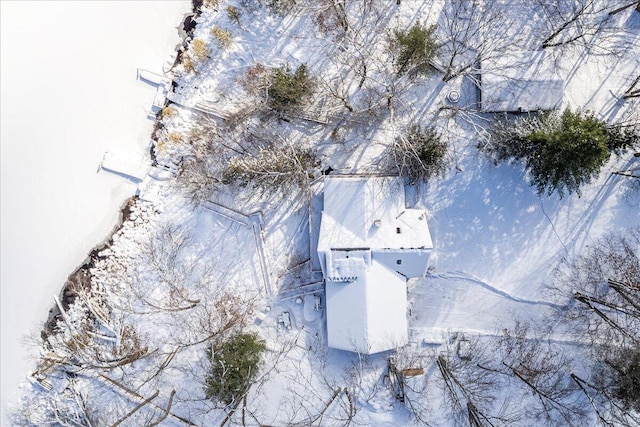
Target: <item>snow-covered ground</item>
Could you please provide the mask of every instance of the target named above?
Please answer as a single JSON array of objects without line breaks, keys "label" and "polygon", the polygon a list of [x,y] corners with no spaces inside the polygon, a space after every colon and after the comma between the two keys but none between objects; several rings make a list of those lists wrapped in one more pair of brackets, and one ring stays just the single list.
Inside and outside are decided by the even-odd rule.
[{"label": "snow-covered ground", "polygon": [[120,207],[135,190],[135,184],[97,169],[106,151],[120,151],[133,158],[143,156],[154,123],[146,118],[155,94],[155,88],[136,79],[136,68],[160,71],[180,40],[177,28],[191,4],[188,0],[165,1],[1,2],[1,15],[2,175],[1,207],[2,227],[1,309],[2,393],[3,426],[6,403],[17,400],[18,386],[33,363],[28,349],[23,345],[25,336],[30,333],[38,334],[56,295],[67,277],[85,258],[90,249],[102,241],[116,224]]},{"label": "snow-covered ground", "polygon": [[[510,357],[495,336],[521,322],[531,322],[532,332],[520,347],[535,346],[547,364],[562,344],[568,357],[579,359],[557,377],[571,383],[568,373],[587,371],[585,356],[565,329],[555,328],[552,344],[540,338],[561,319],[556,309],[565,307],[569,296],[546,293],[560,259],[582,254],[590,244],[609,233],[640,224],[637,193],[628,193],[628,181],[609,172],[638,166],[630,155],[612,156],[597,178],[582,187],[582,194],[538,196],[520,165],[493,165],[475,147],[488,126],[487,117],[477,114],[477,93],[472,76],[463,75],[444,83],[439,72],[413,80],[396,76],[385,38],[394,28],[407,28],[416,21],[442,22],[444,6],[467,2],[407,1],[393,7],[382,1],[349,3],[347,37],[342,37],[334,3],[309,1],[284,17],[257,2],[207,2],[193,36],[200,42],[176,70],[176,104],[164,111],[156,149],[158,162],[184,162],[183,174],[176,180],[155,181],[158,199],[138,202],[111,246],[102,251],[91,272],[91,285],[58,322],[59,333],[49,337],[47,350],[38,367],[44,386],[29,388],[22,403],[23,424],[51,421],[61,404],[77,422],[99,425],[126,419],[132,426],[170,417],[166,423],[208,425],[235,424],[306,425],[402,425],[427,421],[433,425],[461,425],[474,398],[482,411],[501,416],[501,403],[524,425],[534,425],[536,396],[502,364]],[[395,359],[399,368],[424,368],[424,375],[416,378],[416,408],[398,403],[390,386],[389,353],[366,356],[327,348],[322,280],[309,269],[313,241],[309,232],[309,205],[317,209],[322,180],[312,186],[313,197],[301,190],[273,191],[249,186],[223,185],[216,181],[230,160],[251,157],[275,147],[282,156],[289,147],[313,147],[321,164],[303,172],[305,178],[330,165],[336,173],[390,172],[388,148],[410,120],[438,128],[449,144],[449,162],[443,177],[407,189],[407,204],[427,209],[435,247],[428,276],[410,280],[408,287],[409,346],[398,350]],[[629,28],[630,47],[615,58],[591,56],[577,49],[563,51],[556,64],[565,89],[563,107],[590,111],[607,121],[638,120],[638,101],[619,99],[640,64],[637,34],[640,16],[631,10],[615,18]],[[326,120],[277,119],[260,111],[260,97],[246,87],[259,71],[258,62],[270,67],[307,65],[312,75],[325,80],[318,85],[334,115]],[[264,367],[236,413],[204,393],[212,361],[208,351],[237,330],[256,331],[267,341]],[[457,368],[464,384],[492,386],[457,407],[447,404],[446,364],[461,362],[455,346],[475,349],[469,368]],[[199,208],[182,196],[200,194],[195,186],[206,178],[218,187]],[[588,405],[585,395],[569,387],[577,405]],[[219,120],[193,110],[203,109],[235,120]],[[461,94],[456,107],[445,96],[455,89]],[[320,21],[334,25],[325,33],[315,31]],[[246,116],[232,113],[245,106],[256,107]],[[563,413],[550,415],[562,426]],[[593,413],[575,423],[589,423]]]}]

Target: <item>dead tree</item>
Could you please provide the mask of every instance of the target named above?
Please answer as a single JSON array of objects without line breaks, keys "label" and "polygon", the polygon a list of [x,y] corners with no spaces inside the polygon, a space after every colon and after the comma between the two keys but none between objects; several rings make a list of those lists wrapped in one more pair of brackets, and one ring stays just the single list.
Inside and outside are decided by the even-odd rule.
[{"label": "dead tree", "polygon": [[[464,419],[472,419],[480,422],[484,425],[500,424],[513,422],[521,417],[519,413],[510,409],[507,401],[497,401],[497,395],[501,387],[505,385],[505,379],[497,370],[485,368],[492,363],[493,357],[480,342],[477,338],[454,340],[453,345],[445,344],[445,350],[436,359],[435,363],[442,379],[442,386],[447,410],[462,423]],[[465,348],[458,347],[461,342],[465,342]]]},{"label": "dead tree", "polygon": [[604,12],[604,8],[600,8],[597,0],[566,0],[558,2],[549,2],[545,0],[539,0],[539,4],[548,20],[548,24],[551,31],[541,43],[542,48],[547,48],[570,44],[591,35],[595,34],[599,29],[600,22],[595,21],[597,16]]},{"label": "dead tree", "polygon": [[259,147],[247,155],[237,156],[232,158],[223,173],[223,179],[229,183],[236,183],[242,186],[252,185],[257,189],[267,192],[272,192],[284,194],[296,187],[306,189],[314,170],[319,164],[314,152],[310,149],[298,146],[288,141],[281,141],[275,142],[267,141],[263,146]]},{"label": "dead tree", "polygon": [[628,426],[634,426],[640,424],[640,416],[636,412],[635,414],[622,404],[603,387],[579,376],[571,372],[571,378],[578,386],[581,391],[587,398],[591,407],[602,425],[612,427],[617,425]]},{"label": "dead tree", "polygon": [[634,1],[625,5],[619,7],[608,12],[610,16],[611,15],[614,15],[619,13],[631,7],[636,6],[636,10],[640,12],[640,1],[638,0],[634,0]]},{"label": "dead tree", "polygon": [[573,297],[576,303],[566,314],[580,325],[587,339],[597,344],[605,342],[615,346],[637,343],[640,335],[640,267],[640,230],[632,227],[623,234],[613,234],[591,246],[588,252],[573,263],[563,272],[567,276],[560,282],[565,286],[570,286],[573,290]]},{"label": "dead tree", "polygon": [[[627,229],[623,234],[612,234],[594,243],[584,255],[567,266],[566,271],[560,270],[566,275],[560,282],[566,287],[571,287],[574,303],[569,310],[565,313],[575,326],[578,333],[592,344],[589,349],[590,357],[593,364],[590,381],[593,387],[573,377],[584,394],[589,397],[592,406],[597,406],[599,415],[617,412],[617,407],[623,407],[630,413],[630,408],[640,409],[640,390],[633,386],[634,371],[632,366],[638,366],[636,360],[640,359],[640,309],[640,229],[636,228]],[[592,393],[596,388],[599,393]]]},{"label": "dead tree", "polygon": [[[484,394],[489,390],[482,390],[482,393],[478,393],[479,390],[476,384],[462,380],[455,372],[456,368],[451,366],[450,361],[440,355],[436,360],[436,364],[444,382],[446,392],[452,409],[460,416],[466,415],[471,425],[476,426],[493,425],[488,417],[483,412],[479,410],[474,402],[478,400],[483,401],[487,399],[488,395]],[[488,376],[486,371],[482,376]],[[482,373],[479,369],[477,373]],[[484,386],[488,385],[485,381]]]}]

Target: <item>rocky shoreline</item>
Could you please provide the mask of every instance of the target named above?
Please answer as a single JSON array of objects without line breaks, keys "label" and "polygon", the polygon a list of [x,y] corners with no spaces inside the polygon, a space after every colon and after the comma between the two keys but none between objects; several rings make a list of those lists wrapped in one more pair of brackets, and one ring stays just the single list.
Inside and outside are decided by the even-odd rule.
[{"label": "rocky shoreline", "polygon": [[[58,296],[63,309],[66,311],[78,295],[78,289],[91,287],[91,270],[95,265],[97,261],[103,258],[100,254],[103,250],[109,248],[113,243],[113,236],[122,229],[124,222],[129,219],[134,205],[139,197],[134,195],[125,201],[124,205],[120,210],[119,218],[115,226],[105,239],[91,250],[83,262],[69,275]],[[47,319],[44,324],[40,337],[44,340],[50,335],[54,333],[57,322],[61,319],[61,314],[60,307],[55,303],[49,310]]]}]

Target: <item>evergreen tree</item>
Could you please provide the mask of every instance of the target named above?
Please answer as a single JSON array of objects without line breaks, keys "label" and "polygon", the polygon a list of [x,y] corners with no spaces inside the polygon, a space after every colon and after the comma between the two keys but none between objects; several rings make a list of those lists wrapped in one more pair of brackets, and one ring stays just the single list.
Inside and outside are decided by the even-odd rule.
[{"label": "evergreen tree", "polygon": [[212,346],[209,353],[211,364],[209,375],[206,380],[205,395],[210,399],[217,399],[228,405],[245,394],[250,387],[260,366],[262,355],[266,348],[265,341],[259,338],[256,334],[242,333],[234,336],[227,340]]},{"label": "evergreen tree", "polygon": [[269,76],[269,84],[267,101],[269,106],[275,110],[280,112],[291,111],[302,105],[314,93],[315,87],[315,83],[309,73],[305,64],[301,64],[293,73],[288,65],[279,68],[273,69]]},{"label": "evergreen tree", "polygon": [[608,138],[606,125],[592,116],[583,117],[567,109],[562,114],[556,127],[548,130],[544,129],[536,130],[529,134],[527,139],[532,151],[526,160],[531,172],[531,183],[536,186],[539,194],[546,192],[550,194],[557,190],[562,196],[565,190],[569,193],[578,192],[581,184],[588,182],[597,174],[610,155],[607,144]]},{"label": "evergreen tree", "polygon": [[570,194],[576,192],[580,195],[580,186],[588,182],[596,175],[613,152],[620,153],[638,143],[638,132],[632,128],[623,129],[619,126],[610,126],[591,115],[582,115],[567,109],[561,113],[552,112],[518,119],[512,123],[500,122],[494,127],[492,144],[486,144],[479,147],[493,158],[496,163],[504,161],[523,161],[529,170],[531,185],[536,187],[539,194],[551,194],[556,190],[562,198],[565,192]]},{"label": "evergreen tree", "polygon": [[408,72],[413,75],[427,72],[429,63],[433,58],[436,52],[437,46],[434,36],[435,26],[426,27],[418,22],[407,31],[396,30],[391,41],[391,48],[396,54],[395,64],[398,77]]}]

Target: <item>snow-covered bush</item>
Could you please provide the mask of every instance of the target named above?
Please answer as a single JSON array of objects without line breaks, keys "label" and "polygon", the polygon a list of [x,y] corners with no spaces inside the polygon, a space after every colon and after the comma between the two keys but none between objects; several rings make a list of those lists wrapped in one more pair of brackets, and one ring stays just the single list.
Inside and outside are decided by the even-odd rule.
[{"label": "snow-covered bush", "polygon": [[497,163],[508,161],[523,162],[529,171],[531,184],[536,187],[539,194],[552,194],[555,190],[562,196],[567,192],[580,194],[580,186],[595,177],[613,152],[624,151],[637,141],[637,136],[631,131],[618,127],[613,127],[591,115],[584,115],[567,109],[563,112],[549,112],[517,119],[513,122],[503,121],[497,122],[493,130],[493,137],[490,142],[481,144],[479,148],[486,153]]},{"label": "snow-covered bush", "polygon": [[285,191],[292,186],[304,187],[308,183],[309,177],[312,172],[313,168],[317,166],[317,161],[314,153],[309,149],[285,145],[283,146],[272,144],[264,148],[258,149],[256,153],[236,156],[232,158],[223,175],[225,182],[234,182],[244,185],[252,184],[264,190],[280,190]]},{"label": "snow-covered bush", "polygon": [[232,34],[228,31],[221,28],[217,26],[213,26],[210,30],[211,35],[212,35],[221,49],[227,49],[231,44],[232,38]]},{"label": "snow-covered bush", "polygon": [[254,333],[240,333],[220,343],[213,344],[209,350],[209,358],[211,362],[211,367],[207,378],[205,391],[207,398],[222,402],[228,405],[240,398],[248,391],[260,367],[262,360],[262,355],[266,349],[266,343]]},{"label": "snow-covered bush", "polygon": [[397,137],[391,149],[394,165],[402,176],[408,177],[410,181],[427,180],[444,174],[446,165],[447,144],[436,130],[432,128],[423,128],[418,124],[413,123],[409,125],[404,134]]},{"label": "snow-covered bush", "polygon": [[210,53],[206,42],[202,39],[197,38],[192,42],[189,50],[194,59],[198,62],[202,62],[208,58]]},{"label": "snow-covered bush", "polygon": [[225,10],[229,19],[233,22],[237,24],[239,24],[241,16],[242,15],[238,8],[233,6],[227,6]]},{"label": "snow-covered bush", "polygon": [[200,64],[201,65],[206,60],[210,58],[210,51],[205,40],[197,38],[192,41],[188,50],[182,53],[181,58],[182,64],[186,72],[195,72]]},{"label": "snow-covered bush", "polygon": [[390,48],[395,56],[395,64],[397,75],[400,76],[408,73],[411,75],[424,74],[428,72],[430,62],[435,55],[438,46],[434,36],[435,26],[426,26],[418,22],[406,31],[396,30],[390,40]]}]

